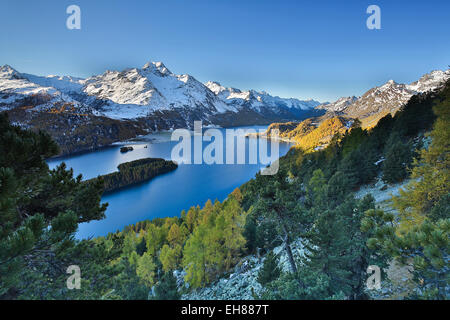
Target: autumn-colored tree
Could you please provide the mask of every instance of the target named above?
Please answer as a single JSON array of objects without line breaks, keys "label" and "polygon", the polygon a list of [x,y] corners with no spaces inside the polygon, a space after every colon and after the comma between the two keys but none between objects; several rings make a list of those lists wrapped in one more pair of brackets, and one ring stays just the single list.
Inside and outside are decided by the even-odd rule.
[{"label": "autumn-colored tree", "polygon": [[174,246],[178,245],[182,245],[184,241],[183,235],[182,235],[180,227],[179,228],[178,224],[172,224],[172,226],[170,228],[167,239],[170,245],[174,247]]},{"label": "autumn-colored tree", "polygon": [[186,269],[187,274],[186,275],[185,280],[189,282],[192,286],[197,287],[207,283],[207,271],[206,267],[207,263],[207,244],[205,240],[207,233],[206,227],[200,224],[195,231],[187,241],[183,251],[183,265]]},{"label": "autumn-colored tree", "polygon": [[192,207],[187,211],[185,222],[189,232],[192,232],[195,227],[198,223],[199,215],[200,208],[198,206],[196,207]]},{"label": "autumn-colored tree", "polygon": [[168,232],[163,226],[160,227],[153,224],[150,224],[147,229],[146,232],[145,236],[147,251],[150,255],[155,256],[162,247],[166,241]]},{"label": "autumn-colored tree", "polygon": [[213,204],[209,201],[199,213],[202,218],[200,224],[196,227],[186,243],[183,252],[183,265],[187,270],[186,280],[194,287],[198,287],[207,284],[236,263],[239,256],[245,245],[245,239],[243,235],[245,220],[245,214],[234,196],[232,196],[222,204],[217,201]]},{"label": "autumn-colored tree", "polygon": [[166,272],[177,269],[179,266],[181,262],[182,253],[182,249],[181,245],[177,244],[172,248],[166,244],[162,247],[159,258],[161,262],[164,271]]},{"label": "autumn-colored tree", "polygon": [[148,286],[152,286],[154,284],[156,272],[156,266],[153,260],[153,256],[148,252],[147,252],[142,255],[142,256],[138,258],[137,262],[136,273],[143,283]]},{"label": "autumn-colored tree", "polygon": [[429,147],[421,150],[419,158],[414,161],[414,167],[411,175],[412,181],[406,186],[405,190],[400,190],[400,195],[393,198],[395,208],[400,211],[401,219],[401,226],[399,230],[408,230],[413,226],[422,223],[431,212],[434,206],[450,193],[450,89],[448,86],[443,92],[444,98],[441,102],[437,103],[433,110],[438,117],[430,134],[428,135],[431,140]]}]

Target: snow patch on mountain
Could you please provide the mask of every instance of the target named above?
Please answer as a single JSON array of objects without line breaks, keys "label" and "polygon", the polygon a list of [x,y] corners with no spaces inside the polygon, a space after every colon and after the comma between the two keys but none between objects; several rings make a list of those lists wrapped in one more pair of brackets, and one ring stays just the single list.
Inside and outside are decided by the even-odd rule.
[{"label": "snow patch on mountain", "polygon": [[62,92],[78,92],[82,90],[83,86],[83,79],[81,78],[66,76],[49,75],[47,76],[38,76],[30,74],[23,73],[22,76],[31,82],[39,85],[45,87],[52,87]]}]

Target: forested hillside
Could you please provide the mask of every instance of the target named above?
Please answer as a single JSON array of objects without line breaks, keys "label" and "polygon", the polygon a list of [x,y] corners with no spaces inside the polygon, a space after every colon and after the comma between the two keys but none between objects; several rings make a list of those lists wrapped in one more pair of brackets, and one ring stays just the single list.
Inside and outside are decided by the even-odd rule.
[{"label": "forested hillside", "polygon": [[[100,177],[103,181],[104,187],[104,191],[107,192],[115,191],[141,182],[147,181],[159,175],[175,170],[179,166],[174,162],[159,158],[146,158],[123,163],[118,166],[119,171],[104,175]],[[99,178],[97,178],[89,180],[90,183]]]},{"label": "forested hillside", "polygon": [[[279,173],[273,176],[259,175],[235,191],[223,202],[209,201],[202,207],[192,207],[178,217],[144,221],[107,236],[81,241],[73,239],[78,223],[103,218],[106,205],[99,205],[104,186],[102,178],[86,185],[63,165],[50,171],[44,159],[57,153],[57,148],[46,133],[33,133],[11,125],[3,114],[0,119],[0,162],[0,298],[10,299],[177,299],[184,293],[212,284],[229,271],[245,256],[260,254],[266,256],[258,277],[263,289],[254,297],[268,299],[368,299],[372,297],[366,289],[367,267],[374,264],[384,269],[393,259],[413,267],[415,288],[409,292],[408,298],[444,299],[449,297],[448,260],[449,230],[450,226],[449,169],[450,81],[443,90],[414,96],[394,117],[387,115],[371,130],[363,130],[356,122],[344,132],[335,134],[326,148],[316,151],[293,148],[281,159]],[[357,200],[353,193],[362,185],[372,182],[379,177],[388,183],[398,182],[411,177],[410,183],[393,202],[394,214],[381,211],[371,195]],[[78,265],[82,271],[81,290],[69,290],[66,286],[68,265]],[[281,245],[288,259],[288,270],[280,269],[272,249]],[[299,240],[306,247],[305,255],[300,257],[292,252],[292,243]]]},{"label": "forested hillside", "polygon": [[[326,149],[315,152],[308,152],[301,148],[292,148],[281,163],[282,169],[277,176],[259,176],[242,187],[244,210],[253,205],[254,209],[248,217],[245,233],[249,250],[263,248],[268,251],[281,243],[290,257],[290,242],[300,237],[308,251],[299,261],[290,260],[291,272],[278,275],[271,275],[271,268],[263,269],[265,280],[263,298],[296,299],[369,298],[365,285],[367,267],[372,264],[383,268],[394,259],[412,267],[415,286],[408,297],[448,299],[449,290],[448,264],[449,226],[450,221],[449,194],[449,141],[450,82],[441,92],[414,96],[394,117],[387,115],[370,131],[363,130],[355,125],[343,135],[336,134]],[[401,181],[410,175],[412,167],[411,181],[394,201],[393,206],[399,214],[386,213],[375,206],[374,200],[370,195],[358,201],[352,194],[360,186],[371,182],[378,176],[388,183]],[[423,148],[423,142],[431,142],[427,148]],[[431,129],[431,134],[422,135]],[[266,263],[273,263],[270,258]]]}]

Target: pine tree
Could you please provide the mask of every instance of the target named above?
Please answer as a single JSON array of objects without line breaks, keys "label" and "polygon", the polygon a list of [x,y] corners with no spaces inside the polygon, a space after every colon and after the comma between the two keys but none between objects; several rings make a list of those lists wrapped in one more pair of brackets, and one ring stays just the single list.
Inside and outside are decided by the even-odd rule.
[{"label": "pine tree", "polygon": [[[349,189],[345,175],[338,171],[329,181],[328,186],[321,170],[316,170],[308,183],[307,192],[308,198],[312,199],[309,209],[314,220],[312,227],[304,236],[304,244],[307,249],[302,262],[304,275],[311,273],[323,273],[327,282],[323,298],[342,295],[350,299],[361,299],[366,297],[364,291],[367,267],[374,257],[365,244],[368,236],[360,231],[362,218],[365,211],[374,207],[373,198],[367,197],[358,202],[348,194]],[[377,264],[382,265],[385,261],[377,256]]]},{"label": "pine tree", "polygon": [[154,299],[157,300],[179,300],[181,296],[179,292],[178,291],[177,285],[176,278],[174,277],[172,272],[166,272],[161,278],[160,280],[155,287],[155,294]]},{"label": "pine tree", "polygon": [[[48,279],[61,274],[65,262],[63,258],[77,245],[73,237],[79,222],[102,218],[107,204],[100,205],[100,197],[103,189],[100,181],[92,186],[81,182],[81,176],[74,178],[72,170],[67,170],[64,164],[50,171],[44,159],[58,153],[58,147],[45,132],[35,133],[10,125],[6,115],[0,113],[0,184],[0,297],[9,298],[31,294],[38,296],[51,284]],[[35,279],[36,286],[24,285],[29,279]]]},{"label": "pine tree", "polygon": [[351,187],[349,186],[349,182],[347,176],[343,173],[341,171],[337,171],[330,179],[327,186],[327,197],[328,205],[332,207],[337,205],[343,202],[348,196],[351,191]]},{"label": "pine tree", "polygon": [[301,216],[298,210],[295,191],[293,190],[293,186],[286,180],[286,173],[282,170],[279,171],[276,175],[267,177],[266,179],[270,180],[262,191],[254,209],[256,213],[261,215],[265,220],[274,221],[277,227],[277,233],[282,242],[288,258],[290,269],[292,273],[297,273],[297,267],[291,249],[291,243],[293,234],[298,232],[300,227],[302,229]]},{"label": "pine tree", "polygon": [[388,183],[396,183],[401,181],[407,177],[408,173],[407,169],[412,160],[412,156],[411,147],[409,143],[403,143],[399,136],[395,131],[388,140],[385,150],[385,158],[382,169],[383,175],[383,180]]},{"label": "pine tree", "polygon": [[[332,300],[345,299],[345,295],[343,293],[339,293],[329,296],[330,288],[330,280],[327,275],[321,272],[317,272],[310,269],[300,268],[297,274],[287,273],[282,273],[279,278],[267,284],[259,298],[261,299],[274,300]],[[299,282],[303,283],[303,286],[299,286]]]},{"label": "pine tree", "polygon": [[273,253],[273,251],[270,251],[265,257],[264,263],[262,267],[258,273],[257,281],[263,286],[264,286],[272,281],[276,280],[280,275],[281,274],[281,270],[278,264],[279,260],[278,256]]},{"label": "pine tree", "polygon": [[316,221],[313,229],[308,233],[306,246],[307,251],[305,263],[310,270],[321,272],[328,277],[330,282],[329,295],[337,292],[342,291],[348,296],[351,292],[350,279],[351,272],[349,268],[352,257],[348,251],[351,244],[347,236],[345,221],[335,210],[326,210],[320,215]]},{"label": "pine tree", "polygon": [[127,260],[121,260],[120,264],[123,269],[121,271],[117,277],[114,277],[114,287],[115,291],[120,298],[126,300],[147,300],[150,288],[143,284],[139,277],[136,275],[136,271],[133,265],[130,265]]},{"label": "pine tree", "polygon": [[448,277],[449,242],[450,224],[450,219],[441,219],[435,222],[426,220],[425,222],[416,225],[398,235],[397,225],[394,220],[394,216],[379,210],[369,210],[366,214],[363,226],[364,231],[372,230],[374,236],[368,240],[368,247],[377,252],[384,252],[395,258],[400,262],[411,266],[417,286],[416,292],[412,294],[412,297],[431,299],[447,299],[449,294],[450,280]]},{"label": "pine tree", "polygon": [[255,252],[258,245],[257,238],[257,228],[256,217],[252,214],[251,213],[246,217],[246,221],[244,229],[243,235],[247,242],[246,246],[248,250],[248,252],[252,253]]}]

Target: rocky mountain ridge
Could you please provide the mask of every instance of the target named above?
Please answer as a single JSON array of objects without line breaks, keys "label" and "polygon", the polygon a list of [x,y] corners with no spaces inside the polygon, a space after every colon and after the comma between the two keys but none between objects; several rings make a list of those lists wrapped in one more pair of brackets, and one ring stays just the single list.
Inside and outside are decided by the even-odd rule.
[{"label": "rocky mountain ridge", "polygon": [[325,115],[304,120],[300,122],[278,123],[272,123],[269,127],[266,133],[260,135],[267,136],[273,128],[279,129],[280,137],[288,140],[305,150],[317,150],[325,147],[336,133],[343,133],[351,127],[355,121],[364,128],[369,128],[375,126],[379,119],[389,114],[394,115],[400,108],[406,104],[413,95],[420,94],[440,88],[450,77],[450,70],[443,71],[437,70],[424,75],[418,80],[410,84],[400,84],[390,80],[381,86],[372,88],[366,92],[360,97],[343,97],[332,103],[321,104],[315,109],[326,110]]},{"label": "rocky mountain ridge", "polygon": [[326,110],[328,113],[332,113],[358,119],[362,121],[373,116],[381,115],[380,118],[388,113],[394,114],[402,106],[415,94],[422,93],[435,89],[442,85],[446,80],[450,78],[450,69],[444,71],[440,70],[435,70],[424,75],[418,80],[409,84],[402,84],[398,83],[393,80],[388,81],[382,85],[372,88],[359,97],[343,97],[332,103],[322,104],[316,107],[316,109]]}]

